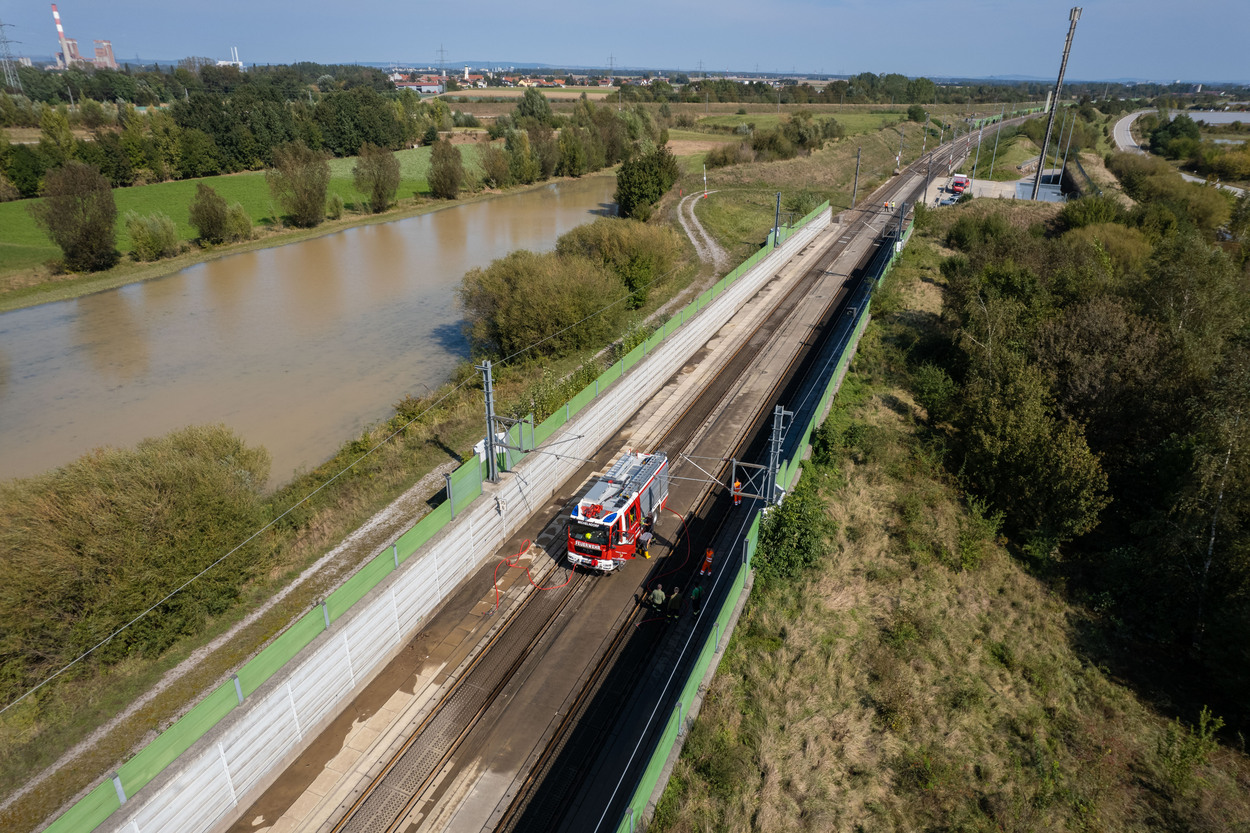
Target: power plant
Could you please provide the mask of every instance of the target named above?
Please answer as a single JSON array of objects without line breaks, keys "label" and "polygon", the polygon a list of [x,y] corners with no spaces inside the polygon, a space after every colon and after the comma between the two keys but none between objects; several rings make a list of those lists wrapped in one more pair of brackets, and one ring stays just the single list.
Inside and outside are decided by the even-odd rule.
[{"label": "power plant", "polygon": [[94,40],[94,57],[86,58],[80,55],[77,39],[66,37],[56,4],[51,4],[53,16],[56,27],[60,50],[57,56],[57,66],[66,69],[76,66],[92,66],[102,69],[117,69],[118,65],[114,57],[111,40]]}]

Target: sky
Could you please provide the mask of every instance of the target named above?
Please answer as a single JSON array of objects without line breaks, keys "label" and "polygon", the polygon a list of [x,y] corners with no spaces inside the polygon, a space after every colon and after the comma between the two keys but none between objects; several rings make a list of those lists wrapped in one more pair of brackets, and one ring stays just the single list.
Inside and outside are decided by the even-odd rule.
[{"label": "sky", "polygon": [[[624,3],[572,3],[567,0],[490,0],[386,2],[375,0],[214,0],[202,4],[170,0],[64,0],[58,4],[67,36],[78,39],[82,53],[90,54],[92,39],[111,39],[118,60],[174,60],[191,55],[225,59],[236,46],[244,63],[287,63],[304,60],[326,63],[395,62],[406,65],[438,65],[442,48],[448,67],[540,63],[558,66],[660,68],[686,71],[820,73],[896,72],[934,77],[1056,77],[1072,0],[798,0],[719,0],[715,3],[684,0],[634,0]],[[1066,77],[1071,80],[1250,81],[1250,2],[1242,0],[1086,0],[1075,37]],[[59,50],[49,2],[4,0],[0,14],[15,55],[48,56]]]}]

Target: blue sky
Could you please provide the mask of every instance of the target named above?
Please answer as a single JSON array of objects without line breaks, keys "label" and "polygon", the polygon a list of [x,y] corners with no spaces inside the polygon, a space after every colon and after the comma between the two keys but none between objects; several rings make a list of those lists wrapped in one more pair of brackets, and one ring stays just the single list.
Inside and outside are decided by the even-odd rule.
[{"label": "blue sky", "polygon": [[[1058,68],[1071,3],[1048,0],[723,0],[715,3],[680,0],[633,0],[623,3],[571,3],[566,0],[487,0],[394,2],[325,0],[215,0],[203,3],[144,0],[65,0],[57,4],[67,31],[89,55],[92,39],[111,39],[118,59],[175,59],[194,54],[224,59],[235,45],[246,63],[393,61],[436,64],[442,46],[449,65],[473,62],[606,66],[612,55],[617,65],[717,71],[884,72],[938,76],[1031,76],[1053,78]],[[1192,0],[1180,5],[1160,0],[1087,0],[1077,31],[1067,76],[1073,79],[1250,80],[1250,3],[1245,0]],[[0,5],[15,54],[50,55],[57,49],[50,3],[24,0]]]}]

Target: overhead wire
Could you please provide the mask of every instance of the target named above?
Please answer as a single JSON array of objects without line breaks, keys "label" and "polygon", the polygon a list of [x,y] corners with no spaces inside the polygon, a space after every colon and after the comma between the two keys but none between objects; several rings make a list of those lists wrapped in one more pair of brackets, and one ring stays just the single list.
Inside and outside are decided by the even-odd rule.
[{"label": "overhead wire", "polygon": [[[31,688],[0,708],[1,715],[71,669],[133,626],[215,568],[337,480],[447,399],[476,379],[467,379],[451,389],[421,412],[361,454],[355,459],[223,555],[144,610]],[[564,328],[514,352],[500,361],[505,364],[625,301],[638,291],[633,290]],[[639,287],[645,289],[676,272],[679,267],[675,267]]]}]

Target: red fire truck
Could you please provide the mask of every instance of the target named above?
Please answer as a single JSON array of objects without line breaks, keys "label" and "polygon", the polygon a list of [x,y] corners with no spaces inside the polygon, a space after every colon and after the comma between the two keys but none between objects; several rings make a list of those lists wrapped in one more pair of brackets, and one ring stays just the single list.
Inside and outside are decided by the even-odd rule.
[{"label": "red fire truck", "polygon": [[637,555],[637,541],[646,518],[655,518],[666,502],[669,491],[669,472],[667,456],[663,452],[647,453],[626,451],[591,487],[572,509],[568,530],[568,558],[573,565],[606,572],[617,570]]}]

